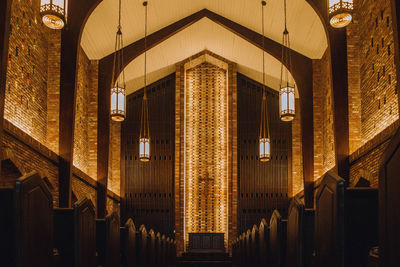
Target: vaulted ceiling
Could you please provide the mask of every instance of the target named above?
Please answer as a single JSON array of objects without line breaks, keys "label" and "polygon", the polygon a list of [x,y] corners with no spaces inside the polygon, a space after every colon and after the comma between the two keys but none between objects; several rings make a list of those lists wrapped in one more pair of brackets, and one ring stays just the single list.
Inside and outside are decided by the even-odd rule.
[{"label": "vaulted ceiling", "polygon": [[[258,81],[262,80],[262,71],[261,50],[240,37],[232,33],[208,19],[204,18],[148,51],[148,62],[149,82],[154,81],[174,71],[174,64],[202,50],[207,49],[232,61],[238,63],[238,70],[244,74]],[[208,9],[256,32],[261,33],[261,0],[150,0],[148,8],[148,30],[150,34],[202,9]],[[305,0],[287,0],[288,28],[290,32],[292,49],[312,59],[321,58],[327,47],[327,40],[324,29],[319,17]],[[85,26],[82,37],[81,45],[90,59],[100,59],[114,52],[114,42],[118,19],[118,0],[103,0],[90,16]],[[141,0],[122,0],[122,24],[124,36],[124,44],[127,45],[143,38],[144,32],[144,10]],[[266,37],[281,43],[283,27],[283,0],[268,0],[265,12],[265,25]],[[143,71],[143,56],[139,56],[126,67],[126,74],[128,85],[128,91],[132,92],[143,85],[142,81]],[[279,86],[280,70],[280,62],[271,56],[266,56],[267,85],[275,89]]]}]

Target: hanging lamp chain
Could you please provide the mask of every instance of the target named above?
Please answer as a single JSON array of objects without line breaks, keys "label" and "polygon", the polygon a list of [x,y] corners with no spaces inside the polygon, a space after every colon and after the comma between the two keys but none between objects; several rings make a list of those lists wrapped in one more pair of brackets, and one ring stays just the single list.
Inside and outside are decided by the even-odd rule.
[{"label": "hanging lamp chain", "polygon": [[144,45],[145,49],[144,56],[144,99],[147,99],[147,94],[146,90],[147,84],[147,24],[148,16],[147,5],[147,1],[146,1],[142,3],[145,7],[145,32]]},{"label": "hanging lamp chain", "polygon": [[262,44],[263,62],[263,98],[266,97],[265,92],[265,39],[264,41],[265,37],[264,20],[264,7],[266,4],[266,2],[264,1],[262,1]]}]

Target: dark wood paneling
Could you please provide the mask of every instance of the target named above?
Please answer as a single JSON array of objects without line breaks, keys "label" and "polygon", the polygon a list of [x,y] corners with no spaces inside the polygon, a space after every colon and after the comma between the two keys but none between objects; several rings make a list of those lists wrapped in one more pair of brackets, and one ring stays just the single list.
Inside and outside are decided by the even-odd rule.
[{"label": "dark wood paneling", "polygon": [[400,266],[400,227],[399,229],[400,221],[400,192],[399,194],[400,182],[399,176],[400,170],[400,128],[399,128],[389,144],[387,149],[384,154],[382,164],[380,168],[379,179],[379,234],[380,238],[379,242],[380,250],[379,252],[380,256],[381,266],[390,267]]},{"label": "dark wood paneling", "polygon": [[267,96],[271,138],[271,162],[263,163],[258,159],[259,151],[259,134],[262,92],[261,85],[250,79],[242,75],[238,74],[238,140],[239,184],[238,215],[238,234],[250,228],[255,224],[258,225],[262,218],[269,219],[272,214],[273,210],[277,208],[283,214],[287,214],[288,202],[288,185],[289,169],[291,150],[291,124],[286,122],[282,122],[279,117],[279,93],[269,88]]},{"label": "dark wood paneling", "polygon": [[251,236],[251,262],[252,266],[256,267],[260,266],[259,263],[259,244],[260,246],[259,237],[259,231],[257,226],[255,224],[252,229]]},{"label": "dark wood paneling", "polygon": [[[11,9],[12,0],[3,0],[0,4],[0,119],[3,120],[4,114],[5,97],[6,83],[7,70],[8,64],[9,38],[10,29]],[[0,141],[2,140],[3,128],[3,123],[0,123]],[[2,154],[3,147],[0,147],[0,154]],[[1,161],[0,163],[0,169],[1,167]]]},{"label": "dark wood paneling", "polygon": [[132,94],[127,97],[127,115],[126,120],[123,124],[123,135],[125,138],[123,142],[125,153],[125,202],[123,214],[126,218],[130,217],[135,218],[135,222],[156,230],[169,236],[173,236],[174,226],[174,165],[175,133],[175,73],[147,87],[147,91],[149,107],[149,121],[151,145],[150,150],[151,157],[149,162],[142,163],[139,159],[139,138],[141,109],[143,93],[143,89]]},{"label": "dark wood paneling", "polygon": [[285,267],[285,262],[286,256],[285,258],[286,244],[286,227],[287,221],[283,220],[281,216],[277,210],[275,210],[271,217],[270,224],[270,229],[269,233],[270,233],[269,239],[270,239],[269,249],[269,253],[268,253],[270,257],[269,262],[271,267]]}]

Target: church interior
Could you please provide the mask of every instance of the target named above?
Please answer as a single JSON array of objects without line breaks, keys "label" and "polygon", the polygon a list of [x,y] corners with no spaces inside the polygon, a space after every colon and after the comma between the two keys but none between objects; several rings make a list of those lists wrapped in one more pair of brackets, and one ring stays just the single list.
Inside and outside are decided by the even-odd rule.
[{"label": "church interior", "polygon": [[79,0],[0,0],[0,136],[0,267],[166,267],[205,266],[262,267],[400,267],[400,261],[400,11],[400,0]]}]

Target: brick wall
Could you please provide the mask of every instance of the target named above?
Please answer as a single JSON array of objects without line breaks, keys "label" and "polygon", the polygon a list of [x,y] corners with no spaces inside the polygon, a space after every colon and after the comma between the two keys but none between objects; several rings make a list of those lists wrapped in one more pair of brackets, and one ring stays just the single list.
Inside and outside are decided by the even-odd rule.
[{"label": "brick wall", "polygon": [[336,163],[335,158],[334,128],[332,86],[332,82],[330,64],[330,55],[328,49],[320,60],[313,60],[313,96],[314,118],[314,181],[320,177],[326,172],[334,167]]},{"label": "brick wall", "polygon": [[97,158],[94,156],[97,152],[95,144],[97,144],[97,109],[92,107],[97,105],[97,79],[98,73],[97,71],[98,63],[94,62],[90,61],[81,47],[80,46],[78,53],[78,63],[76,95],[75,127],[74,138],[74,157],[73,161],[74,165],[85,173],[95,177],[97,165],[96,162]]},{"label": "brick wall", "polygon": [[373,187],[378,187],[378,172],[380,160],[394,129],[398,124],[399,113],[398,108],[398,98],[396,89],[397,81],[394,58],[393,34],[391,13],[389,0],[354,0],[355,11],[353,23],[347,28],[349,85],[349,108],[351,168],[350,173],[350,185],[359,177],[367,178]]},{"label": "brick wall", "polygon": [[109,154],[110,152],[109,163],[108,188],[108,189],[118,195],[121,195],[120,188],[120,180],[121,160],[120,162],[121,154],[121,123],[117,122],[111,121],[110,128],[110,147]]},{"label": "brick wall", "polygon": [[[42,177],[46,177],[50,183],[50,189],[52,194],[55,208],[59,206],[58,165],[58,155],[29,135],[7,120],[4,120],[4,131],[2,143],[5,149],[11,153],[14,163],[22,174],[25,174],[34,171],[38,172]],[[85,197],[90,198],[96,207],[96,200],[97,182],[79,169],[73,168],[72,187],[73,192],[78,201]],[[112,211],[118,211],[120,198],[119,196],[108,190],[107,209],[109,213]]]},{"label": "brick wall", "polygon": [[393,34],[390,4],[390,0],[359,0],[355,2],[357,8],[356,15],[360,39],[358,47],[360,63],[361,107],[361,138],[363,143],[367,142],[391,124],[398,119],[398,104],[396,88],[397,77],[395,72]]},{"label": "brick wall", "polygon": [[379,169],[382,159],[383,154],[392,137],[395,133],[397,129],[400,125],[400,121],[398,120],[388,127],[373,138],[353,153],[350,157],[350,162],[351,166],[350,171],[350,185],[353,185],[356,180],[360,177],[364,178],[370,181],[372,187],[378,188],[379,173]]},{"label": "brick wall", "polygon": [[61,31],[50,31],[48,38],[48,67],[47,74],[48,72],[47,83],[47,138],[46,143],[48,147],[55,152],[58,153],[59,149],[59,121],[60,89],[60,71],[61,49]]},{"label": "brick wall", "polygon": [[46,133],[47,129],[46,125],[47,111],[47,78],[48,64],[47,60],[49,47],[48,37],[52,36],[51,31],[41,24],[39,12],[39,0],[31,1],[13,1],[12,8],[11,27],[11,31],[9,47],[9,65],[7,73],[5,108],[5,112],[4,117],[40,142],[46,145]]},{"label": "brick wall", "polygon": [[292,122],[292,179],[289,183],[289,187],[288,191],[289,197],[294,196],[300,192],[304,189],[303,170],[302,146],[301,122],[301,114],[300,103],[299,99],[296,99],[296,114],[295,118]]}]

